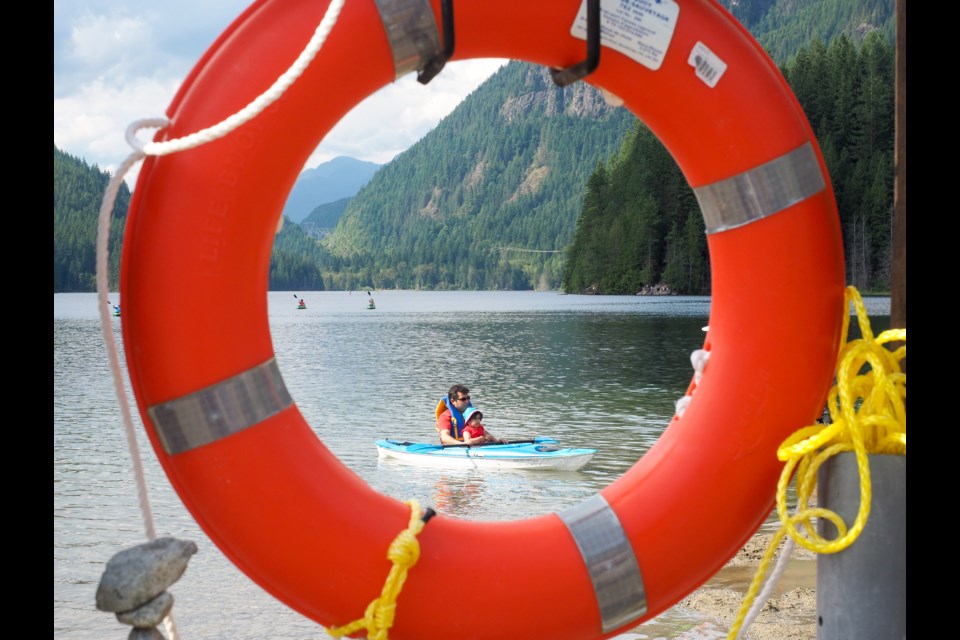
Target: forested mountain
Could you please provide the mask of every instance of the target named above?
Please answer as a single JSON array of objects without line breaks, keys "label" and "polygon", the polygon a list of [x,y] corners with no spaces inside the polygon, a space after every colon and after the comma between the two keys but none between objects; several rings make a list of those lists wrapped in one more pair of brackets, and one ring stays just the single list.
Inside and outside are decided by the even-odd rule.
[{"label": "forested mountain", "polygon": [[303,229],[287,218],[283,218],[284,224],[275,239],[270,261],[268,287],[269,290],[296,290],[319,291],[325,290],[323,279],[318,265],[327,258],[326,254],[313,238],[305,233]]},{"label": "forested mountain", "polygon": [[893,43],[895,34],[894,0],[720,0],[722,4],[746,27],[774,60],[781,64],[788,62],[801,48],[806,47],[815,39],[828,44],[843,33],[853,41],[859,43],[871,32],[878,31],[888,43]]},{"label": "forested mountain", "polygon": [[315,238],[320,239],[329,234],[333,229],[346,209],[352,196],[343,198],[317,206],[309,214],[300,224],[305,233]]},{"label": "forested mountain", "polygon": [[[894,49],[877,30],[868,35],[858,49],[846,34],[841,34],[827,47],[818,38],[800,52],[781,70],[808,116],[823,151],[837,200],[843,233],[848,282],[865,292],[889,291],[892,250],[894,107]],[[563,281],[564,291],[612,294],[630,294],[662,284],[677,293],[710,294],[709,258],[704,235],[704,223],[692,191],[660,142],[641,124],[629,136],[620,154],[598,168],[589,180],[575,238],[568,252]]]},{"label": "forested mountain", "polygon": [[[271,289],[447,288],[472,289],[563,288],[634,294],[644,285],[666,282],[678,292],[709,293],[709,265],[699,208],[671,158],[628,110],[606,106],[598,92],[582,81],[561,89],[553,84],[544,68],[515,61],[500,69],[423,139],[382,168],[351,198],[321,206],[299,225],[288,218],[275,241],[270,272]],[[829,167],[842,218],[849,281],[865,292],[889,289],[892,186],[894,0],[722,0],[777,61],[813,125]],[[55,291],[94,291],[94,255],[97,212],[109,175],[55,150]],[[111,237],[111,268],[115,287],[120,235],[130,195],[124,185],[115,208]],[[596,217],[598,210],[615,207],[616,215]]]},{"label": "forested mountain", "polygon": [[635,294],[645,288],[666,284],[672,292],[707,295],[710,291],[709,256],[707,250],[704,224],[696,198],[673,159],[655,136],[643,124],[637,123],[618,156],[597,167],[588,182],[574,240],[568,251],[563,278],[563,288],[565,292],[604,294]]},{"label": "forested mountain", "polygon": [[[545,70],[515,61],[503,68],[417,145],[388,164],[349,204],[337,229],[321,243],[332,255],[321,265],[328,288],[341,288],[357,282],[376,287],[427,288],[555,288],[565,265],[568,291],[592,290],[627,294],[666,281],[677,292],[710,293],[709,261],[698,204],[675,165],[656,139],[635,130],[608,154],[603,135],[623,135],[623,120],[614,118],[618,111],[589,123],[573,118],[558,118],[543,106],[557,94],[568,105],[577,90],[592,104],[602,104],[596,92],[581,82],[562,90],[552,85]],[[893,82],[893,0],[738,0],[726,4],[779,63],[789,81],[802,84],[796,91],[808,113],[821,142],[837,191],[848,239],[848,273],[865,290],[889,287],[889,224],[883,229],[874,212],[875,229],[864,231],[864,201],[885,202],[892,217],[892,170],[874,180],[869,198],[861,187],[869,167],[882,174],[881,162],[892,168]],[[594,151],[616,193],[618,181],[648,183],[644,201],[620,200],[619,216],[576,222],[589,208],[584,169],[597,166],[587,156]],[[580,242],[570,247],[570,255],[605,275],[576,276],[565,252],[576,228],[591,238],[585,242],[610,254],[584,252]],[[869,137],[880,145],[879,156],[861,155],[846,146],[863,126],[880,127]],[[857,50],[865,35],[873,33],[873,45],[862,54]],[[538,191],[518,198],[518,185],[535,184]],[[520,124],[502,118],[505,109],[526,117]],[[829,54],[832,71],[826,76],[826,42],[838,43]],[[541,176],[563,179],[558,182],[539,181]],[[842,159],[826,149],[843,149]],[[871,112],[880,122],[865,123]],[[633,129],[637,119],[626,113]]]},{"label": "forested mountain", "polygon": [[[96,240],[99,210],[106,187],[110,180],[110,174],[69,155],[54,146],[54,264],[53,277],[54,292],[96,291]],[[112,215],[108,247],[111,291],[117,289],[121,242],[131,193],[123,183],[118,192]]]},{"label": "forested mountain", "polygon": [[500,289],[555,288],[559,286],[564,248],[571,239],[587,177],[597,165],[619,147],[636,118],[625,109],[607,106],[599,91],[581,82],[562,88],[553,83],[546,68],[515,61],[503,66],[424,138],[378,171],[371,181],[352,198],[336,229],[321,242],[332,258],[322,267],[327,288],[351,288],[351,284],[379,288]]},{"label": "forested mountain", "polygon": [[285,203],[282,215],[297,223],[301,223],[319,206],[352,196],[371,179],[381,165],[348,157],[340,156],[310,169],[304,170],[298,177]]}]

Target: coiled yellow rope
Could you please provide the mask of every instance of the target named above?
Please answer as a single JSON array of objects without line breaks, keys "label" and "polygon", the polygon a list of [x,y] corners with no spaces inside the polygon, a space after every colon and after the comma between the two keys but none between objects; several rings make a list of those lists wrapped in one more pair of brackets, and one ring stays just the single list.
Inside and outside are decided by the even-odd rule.
[{"label": "coiled yellow rope", "polygon": [[330,636],[337,637],[351,634],[362,628],[367,628],[369,640],[387,640],[389,630],[393,624],[397,607],[396,602],[407,576],[408,571],[418,561],[420,552],[419,543],[416,538],[425,525],[425,521],[421,516],[421,509],[417,500],[412,499],[405,502],[412,509],[408,528],[400,533],[391,544],[386,557],[393,563],[380,595],[367,606],[363,617],[345,625],[326,629]]},{"label": "coiled yellow rope", "polygon": [[[872,494],[867,454],[906,455],[906,374],[901,371],[900,362],[906,358],[906,329],[890,329],[874,337],[861,296],[853,286],[845,289],[845,307],[835,384],[829,392],[827,407],[833,424],[816,424],[800,429],[785,440],[778,450],[778,459],[786,462],[777,485],[777,512],[782,524],[770,541],[727,638],[733,640],[737,637],[776,549],[786,534],[809,550],[819,553],[836,553],[851,545],[861,533],[868,519]],[[857,460],[861,496],[858,514],[849,530],[839,515],[829,509],[808,507],[813,496],[819,467],[830,457],[844,451],[853,451]],[[835,525],[839,534],[835,540],[824,539],[816,532],[815,518],[825,518]],[[850,303],[855,307],[862,338],[847,343]],[[796,469],[797,509],[793,516],[788,515],[786,503],[787,488]],[[903,342],[892,351],[884,345]]]}]

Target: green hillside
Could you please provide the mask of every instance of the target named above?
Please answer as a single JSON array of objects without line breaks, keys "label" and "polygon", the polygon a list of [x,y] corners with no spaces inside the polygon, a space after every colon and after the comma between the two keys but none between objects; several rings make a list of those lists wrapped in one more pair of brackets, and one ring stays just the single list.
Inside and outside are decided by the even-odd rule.
[{"label": "green hillside", "polygon": [[613,154],[636,119],[628,110],[607,106],[598,91],[582,82],[560,89],[542,67],[514,61],[503,67],[419,142],[383,167],[350,202],[335,230],[321,243],[339,262],[324,273],[328,288],[343,288],[345,276],[369,273],[373,286],[392,288],[519,289],[559,286],[562,251],[572,236],[586,178],[599,162]]},{"label": "green hillside", "polygon": [[[878,31],[873,31],[858,49],[846,34],[839,35],[828,47],[815,39],[809,49],[802,48],[784,68],[784,74],[808,116],[824,154],[836,196],[843,233],[848,283],[865,292],[889,292],[892,258],[891,235],[893,207],[894,89],[894,50]],[[663,283],[674,293],[709,294],[711,282],[704,223],[692,192],[663,146],[645,127],[639,126],[630,135],[621,154],[600,167],[590,178],[575,238],[570,247],[564,274],[565,291],[628,295]]]},{"label": "green hillside", "polygon": [[[578,290],[596,285],[602,291],[633,293],[635,288],[665,279],[682,291],[703,292],[709,285],[709,262],[697,243],[699,212],[690,208],[688,189],[655,139],[644,137],[630,111],[606,105],[598,92],[582,81],[561,89],[553,84],[544,68],[512,61],[479,87],[430,133],[378,171],[354,197],[319,208],[302,227],[288,220],[275,240],[269,287],[295,290],[368,288],[479,289],[561,288]],[[865,291],[886,289],[889,275],[889,229],[892,210],[893,52],[894,0],[738,0],[724,3],[779,63],[814,127],[830,169],[842,217],[850,281]],[[110,175],[54,148],[54,291],[94,291],[96,212]],[[659,178],[648,193],[656,202],[630,201],[630,209],[643,212],[648,228],[627,217],[600,225],[588,219],[593,188],[617,188],[616,180],[635,180],[627,166],[614,159],[630,157],[635,167],[657,167]],[[111,288],[116,287],[120,237],[131,193],[123,185],[116,204],[111,235]],[[609,273],[574,276],[567,255],[578,255],[594,268],[604,264]],[[586,245],[599,245],[620,233],[616,255],[582,254]],[[648,262],[639,270],[632,256],[652,247]],[[684,251],[661,254],[668,247],[678,247],[682,236]]]},{"label": "green hillside", "polygon": [[[71,156],[54,146],[54,257],[54,292],[96,292],[96,239],[99,211],[105,190],[110,180],[110,174],[77,158]],[[131,195],[126,185],[122,183],[115,202],[109,237],[109,281],[111,290],[117,290],[121,243]]]}]

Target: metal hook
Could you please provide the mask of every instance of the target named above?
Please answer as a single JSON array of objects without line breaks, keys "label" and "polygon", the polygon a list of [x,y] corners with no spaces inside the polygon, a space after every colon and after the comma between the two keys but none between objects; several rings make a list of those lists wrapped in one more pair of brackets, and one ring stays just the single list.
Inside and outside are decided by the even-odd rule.
[{"label": "metal hook", "polygon": [[441,3],[444,47],[443,52],[432,59],[418,72],[417,80],[422,84],[426,85],[442,70],[446,63],[453,56],[455,43],[453,9],[453,0],[442,0]]},{"label": "metal hook", "polygon": [[583,78],[595,71],[599,63],[601,38],[600,29],[600,0],[586,0],[587,4],[587,58],[579,63],[563,69],[550,68],[550,72],[553,80],[557,85],[563,87]]}]

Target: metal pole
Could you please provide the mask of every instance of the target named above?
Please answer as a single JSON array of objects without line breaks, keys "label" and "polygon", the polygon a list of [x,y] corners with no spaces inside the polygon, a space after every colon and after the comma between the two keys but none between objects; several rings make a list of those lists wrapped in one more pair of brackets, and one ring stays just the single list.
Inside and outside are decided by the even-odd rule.
[{"label": "metal pole", "polygon": [[[838,553],[817,555],[817,640],[906,640],[906,455],[869,454],[868,458],[872,490],[869,516],[860,536],[849,546]],[[844,452],[829,459],[818,471],[818,504],[837,513],[849,527],[855,520],[860,504],[860,483],[855,454]],[[833,524],[824,519],[818,519],[818,533],[828,540],[836,539],[838,533]]]}]

